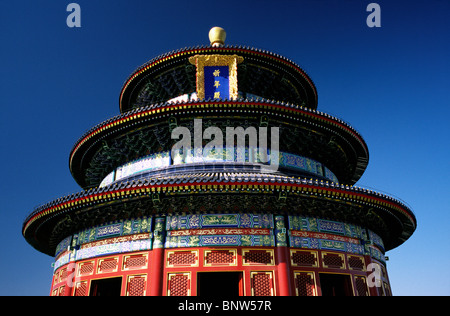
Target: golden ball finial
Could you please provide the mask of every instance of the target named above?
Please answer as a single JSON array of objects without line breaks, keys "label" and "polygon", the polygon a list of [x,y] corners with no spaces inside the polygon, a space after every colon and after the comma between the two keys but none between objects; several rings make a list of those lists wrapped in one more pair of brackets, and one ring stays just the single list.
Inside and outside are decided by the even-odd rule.
[{"label": "golden ball finial", "polygon": [[226,37],[226,33],[224,29],[220,27],[213,27],[209,32],[209,37],[211,45],[211,46],[215,47],[219,47],[224,45]]}]

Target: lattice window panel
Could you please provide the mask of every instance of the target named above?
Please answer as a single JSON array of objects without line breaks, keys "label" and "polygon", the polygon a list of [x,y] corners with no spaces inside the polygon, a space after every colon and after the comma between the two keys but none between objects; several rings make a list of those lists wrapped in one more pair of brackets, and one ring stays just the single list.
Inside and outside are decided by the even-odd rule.
[{"label": "lattice window panel", "polygon": [[386,279],[387,277],[387,273],[386,269],[384,265],[380,264],[381,271],[382,273],[382,277]]},{"label": "lattice window panel", "polygon": [[76,283],[74,292],[74,296],[88,296],[88,282],[86,281],[82,281],[84,282],[80,282]]},{"label": "lattice window panel", "polygon": [[392,296],[392,294],[389,284],[388,284],[385,282],[383,282],[383,291],[384,296]]},{"label": "lattice window panel", "polygon": [[296,295],[299,296],[317,296],[317,291],[316,287],[315,276],[313,272],[294,272],[294,276]]},{"label": "lattice window panel", "polygon": [[323,267],[328,268],[346,269],[345,268],[345,261],[344,254],[326,252],[322,252],[322,259]]},{"label": "lattice window panel", "polygon": [[243,265],[274,265],[274,257],[273,250],[243,250]]},{"label": "lattice window panel", "polygon": [[274,294],[273,281],[273,273],[271,272],[251,272],[251,279],[252,295],[255,296],[273,296]]},{"label": "lattice window panel", "polygon": [[65,287],[67,286],[64,285],[60,287],[59,287],[57,296],[64,296],[65,291]]},{"label": "lattice window panel", "polygon": [[94,261],[91,261],[87,262],[83,262],[79,263],[78,270],[78,276],[91,275],[94,273]]},{"label": "lattice window panel", "polygon": [[133,276],[128,276],[127,281],[127,296],[145,296],[146,292],[146,285],[147,279],[146,275],[135,275]]},{"label": "lattice window panel", "polygon": [[147,266],[147,255],[145,254],[135,254],[137,255],[133,255],[125,256],[123,260],[123,270],[139,269],[146,268]]},{"label": "lattice window panel", "polygon": [[357,296],[369,296],[369,294],[366,279],[364,276],[356,276],[354,277],[355,283],[355,287]]},{"label": "lattice window panel", "polygon": [[67,278],[68,273],[67,272],[67,268],[64,268],[60,270],[59,275],[59,282],[62,282],[66,280]]},{"label": "lattice window panel", "polygon": [[168,274],[168,282],[167,295],[170,296],[190,296],[190,273],[176,273],[172,274]]},{"label": "lattice window panel", "polygon": [[188,266],[198,266],[198,252],[196,251],[170,251],[167,255],[167,267]]},{"label": "lattice window panel", "polygon": [[293,250],[291,250],[291,265],[293,266],[314,267],[318,267],[318,256],[317,252],[313,251]]},{"label": "lattice window panel", "polygon": [[206,250],[205,253],[204,262],[204,266],[233,266],[237,265],[237,253],[235,249],[227,249],[225,250]]},{"label": "lattice window panel", "polygon": [[52,287],[59,282],[59,272],[54,272],[52,284]]},{"label": "lattice window panel", "polygon": [[98,262],[98,269],[97,273],[101,273],[116,272],[118,269],[118,257],[114,257],[116,258],[112,258],[100,259]]},{"label": "lattice window panel", "polygon": [[349,268],[352,270],[365,271],[365,262],[364,258],[360,256],[349,255],[347,256],[348,264]]}]

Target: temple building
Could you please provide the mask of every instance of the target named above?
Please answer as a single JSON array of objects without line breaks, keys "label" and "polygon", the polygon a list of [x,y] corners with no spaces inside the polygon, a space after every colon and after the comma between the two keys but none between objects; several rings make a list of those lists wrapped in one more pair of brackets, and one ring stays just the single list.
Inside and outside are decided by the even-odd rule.
[{"label": "temple building", "polygon": [[210,45],[179,49],[154,58],[138,68],[126,79],[119,96],[120,114],[94,126],[74,144],[69,157],[70,172],[83,191],[56,199],[35,209],[23,223],[22,234],[29,244],[40,252],[55,257],[50,292],[51,296],[102,296],[106,295],[139,296],[325,296],[329,295],[370,296],[392,295],[386,264],[386,252],[403,244],[416,230],[416,218],[410,208],[400,201],[389,196],[355,186],[367,167],[369,156],[368,145],[356,130],[340,119],[319,111],[317,90],[309,75],[293,61],[269,51],[247,47],[225,45],[225,30],[215,26],[210,32]]}]

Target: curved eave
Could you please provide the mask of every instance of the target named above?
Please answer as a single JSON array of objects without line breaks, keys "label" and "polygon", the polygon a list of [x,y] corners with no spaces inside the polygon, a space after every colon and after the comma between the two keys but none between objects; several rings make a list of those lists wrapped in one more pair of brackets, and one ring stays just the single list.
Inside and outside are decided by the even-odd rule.
[{"label": "curved eave", "polygon": [[312,80],[301,67],[292,61],[284,57],[265,50],[239,46],[211,47],[202,47],[192,47],[181,49],[167,53],[154,58],[136,69],[127,79],[123,85],[120,93],[119,100],[120,111],[123,113],[132,109],[132,104],[130,104],[130,96],[142,79],[146,77],[150,71],[167,63],[169,64],[181,59],[186,60],[191,56],[198,54],[240,54],[245,57],[246,55],[254,58],[258,58],[264,61],[269,61],[283,66],[291,70],[308,85],[308,89],[311,89],[312,95],[309,96],[310,100],[308,106],[314,109],[317,107],[318,97],[316,88]]},{"label": "curved eave", "polygon": [[[266,174],[253,174],[212,173],[197,175],[175,175],[153,179],[141,180],[115,184],[98,189],[94,189],[67,196],[41,206],[31,213],[24,222],[22,232],[26,240],[38,250],[49,255],[53,255],[56,245],[59,240],[51,242],[51,233],[56,224],[66,219],[66,236],[59,236],[61,239],[75,232],[79,227],[80,223],[76,223],[70,218],[75,214],[79,217],[94,209],[107,208],[114,204],[129,203],[136,201],[152,201],[152,197],[157,194],[163,199],[187,196],[198,197],[206,194],[213,199],[219,195],[232,195],[236,197],[242,195],[251,195],[263,199],[267,197],[279,197],[281,193],[289,199],[299,199],[315,200],[337,206],[356,207],[361,209],[357,219],[364,222],[366,218],[374,218],[387,226],[389,231],[383,233],[386,250],[397,247],[410,237],[416,228],[416,218],[412,211],[401,202],[388,196],[364,189],[320,181],[316,181]],[[105,221],[112,220],[118,215],[106,213],[101,218]],[[164,214],[166,210],[156,207],[148,213],[157,213]],[[277,210],[270,210],[276,212],[289,212],[280,205]],[[330,219],[335,217],[334,211],[327,215]],[[355,216],[348,213],[346,216]]]},{"label": "curved eave", "polygon": [[207,114],[216,109],[222,110],[226,109],[244,111],[262,111],[273,113],[284,118],[291,117],[299,124],[307,123],[313,128],[327,129],[339,134],[350,143],[355,152],[356,158],[356,165],[353,174],[348,174],[345,178],[341,177],[340,181],[352,184],[356,183],[366,169],[369,157],[368,148],[362,136],[348,124],[337,118],[316,110],[296,105],[277,102],[267,100],[255,101],[244,100],[230,101],[205,100],[177,103],[164,103],[143,107],[114,117],[92,128],[77,141],[71,151],[69,159],[69,168],[74,178],[81,187],[87,188],[87,184],[84,179],[84,171],[82,165],[87,166],[88,162],[82,162],[87,152],[93,149],[99,141],[118,133],[124,133],[144,124],[151,124],[152,120],[166,119],[170,115],[178,114],[185,110],[197,111],[203,115]]}]

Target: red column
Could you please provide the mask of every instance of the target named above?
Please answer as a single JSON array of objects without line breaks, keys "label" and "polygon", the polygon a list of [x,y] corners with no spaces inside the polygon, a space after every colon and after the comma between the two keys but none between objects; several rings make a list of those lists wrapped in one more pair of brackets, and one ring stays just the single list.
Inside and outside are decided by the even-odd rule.
[{"label": "red column", "polygon": [[276,248],[277,265],[278,277],[278,287],[279,285],[278,294],[280,296],[291,296],[291,283],[290,278],[291,274],[290,271],[290,267],[289,248],[287,242],[286,233],[285,220],[284,216],[275,216],[275,226]]},{"label": "red column", "polygon": [[164,248],[157,248],[152,251],[151,269],[150,274],[150,289],[149,296],[162,296],[162,291],[163,273],[164,267],[163,263],[164,257]]},{"label": "red column", "polygon": [[75,294],[71,292],[74,288],[75,278],[75,269],[76,265],[74,262],[70,262],[67,267],[67,277],[63,295],[66,296],[70,296]]},{"label": "red column", "polygon": [[289,259],[289,248],[285,246],[277,247],[276,248],[278,263],[277,265],[278,271],[279,296],[292,296],[291,290],[290,271],[290,265],[288,261]]},{"label": "red column", "polygon": [[[367,285],[369,289],[369,295],[372,296],[381,296],[381,294],[379,290],[383,291],[381,287],[377,287],[372,284],[369,284],[369,282],[373,282],[372,283],[376,281],[376,276],[377,274],[381,274],[381,270],[378,271],[378,270],[374,268],[376,267],[371,265],[373,262],[370,255],[365,255],[367,256],[364,256],[366,263],[366,268],[368,269],[367,274]],[[381,275],[377,276],[381,278]]]},{"label": "red column", "polygon": [[159,217],[155,219],[155,224],[153,232],[153,244],[152,257],[150,271],[150,287],[149,296],[162,296],[163,287],[164,271],[164,242],[165,238],[164,234],[165,228],[165,217]]}]

